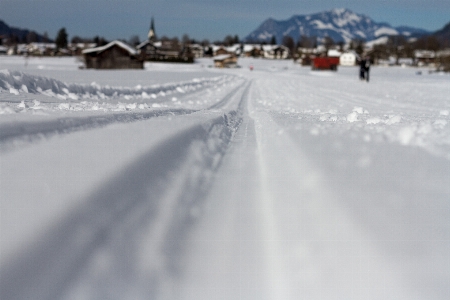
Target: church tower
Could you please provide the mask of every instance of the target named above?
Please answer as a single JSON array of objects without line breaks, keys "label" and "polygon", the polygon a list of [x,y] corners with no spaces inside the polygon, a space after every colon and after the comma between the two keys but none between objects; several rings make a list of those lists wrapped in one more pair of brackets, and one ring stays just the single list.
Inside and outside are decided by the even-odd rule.
[{"label": "church tower", "polygon": [[153,16],[151,20],[150,29],[148,34],[148,38],[150,42],[151,40],[153,43],[156,39],[156,36],[154,22]]}]

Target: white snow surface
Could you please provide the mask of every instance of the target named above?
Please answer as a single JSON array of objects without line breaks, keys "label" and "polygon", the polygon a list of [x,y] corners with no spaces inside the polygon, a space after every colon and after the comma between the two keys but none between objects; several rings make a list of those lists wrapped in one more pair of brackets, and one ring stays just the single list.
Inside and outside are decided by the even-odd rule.
[{"label": "white snow surface", "polygon": [[320,20],[313,20],[315,21],[311,21],[310,23],[315,25],[317,29],[330,29],[335,30],[336,28],[331,24],[326,24],[324,23]]},{"label": "white snow surface", "polygon": [[71,58],[37,58],[0,57],[0,299],[347,299],[447,299],[450,294],[450,76],[436,73],[416,75],[417,69],[371,67],[371,82],[359,81],[357,67],[340,68],[338,72],[314,71],[291,62],[255,59],[239,59],[240,69],[214,70],[212,59],[202,59],[191,65],[147,63],[144,70],[99,71],[78,69],[79,62]]},{"label": "white snow surface", "polygon": [[376,37],[383,35],[398,35],[399,33],[396,29],[384,27],[382,27],[378,29],[374,33]]}]

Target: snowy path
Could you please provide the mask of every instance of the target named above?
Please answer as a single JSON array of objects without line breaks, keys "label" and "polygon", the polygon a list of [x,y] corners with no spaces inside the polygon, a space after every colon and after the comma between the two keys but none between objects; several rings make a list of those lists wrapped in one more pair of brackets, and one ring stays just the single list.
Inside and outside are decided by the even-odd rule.
[{"label": "snowy path", "polygon": [[[72,85],[28,75],[3,72],[0,81],[0,184],[1,216],[0,299],[436,299],[447,299],[450,292],[450,146],[448,77],[419,78],[400,70],[374,69],[371,84],[357,82],[349,69],[335,73],[314,73],[276,62],[250,61],[256,70],[230,70],[226,76],[205,69],[203,79],[190,79],[186,72],[183,82],[133,88]],[[39,85],[59,86],[51,91],[35,88]],[[423,88],[432,88],[435,93],[423,94]]]},{"label": "snowy path", "polygon": [[[313,140],[308,136],[299,139],[299,132],[287,132],[285,118],[271,118],[267,111],[259,111],[250,104],[265,97],[256,93],[249,99],[250,109],[218,174],[210,196],[210,203],[196,233],[190,238],[191,250],[185,259],[188,267],[183,271],[182,288],[174,298],[181,299],[368,299],[424,299],[431,295],[443,299],[449,294],[445,281],[449,279],[448,235],[436,232],[434,226],[448,229],[448,198],[450,194],[449,164],[446,160],[443,165],[433,158],[393,146],[379,150],[389,152],[401,151],[406,156],[391,169],[384,166],[386,158],[375,154],[372,168],[360,168],[367,156],[355,162],[345,156],[360,157],[361,145],[345,138]],[[334,149],[321,149],[331,143],[348,143],[350,153],[340,153]],[[347,158],[346,164],[357,164],[336,170],[336,154]],[[441,182],[431,190],[427,186],[437,182]],[[428,201],[433,201],[436,207],[429,208]],[[432,167],[432,174],[423,171]],[[427,242],[431,235],[437,240]],[[439,281],[444,278],[444,282],[439,287]],[[397,203],[409,200],[409,204]],[[377,159],[383,165],[377,166]],[[376,178],[381,175],[390,178]]]}]

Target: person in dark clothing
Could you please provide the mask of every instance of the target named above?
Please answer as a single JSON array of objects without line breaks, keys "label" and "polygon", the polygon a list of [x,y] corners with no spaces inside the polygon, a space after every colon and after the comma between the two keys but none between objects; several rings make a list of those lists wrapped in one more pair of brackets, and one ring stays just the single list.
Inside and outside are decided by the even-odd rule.
[{"label": "person in dark clothing", "polygon": [[360,80],[365,80],[366,66],[366,61],[365,59],[361,59],[360,62],[360,71],[359,76]]},{"label": "person in dark clothing", "polygon": [[369,81],[369,77],[370,67],[371,63],[370,58],[371,57],[367,56],[366,57],[363,61],[365,62],[364,67],[365,73],[364,71],[365,75],[365,78],[368,83]]}]

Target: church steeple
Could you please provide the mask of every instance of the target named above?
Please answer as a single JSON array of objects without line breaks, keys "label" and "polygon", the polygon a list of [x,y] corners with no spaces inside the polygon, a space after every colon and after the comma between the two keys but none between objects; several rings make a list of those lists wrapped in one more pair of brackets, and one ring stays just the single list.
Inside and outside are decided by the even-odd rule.
[{"label": "church steeple", "polygon": [[152,16],[151,20],[150,29],[148,35],[149,42],[150,41],[154,41],[156,38],[155,28],[154,23],[154,19]]}]

